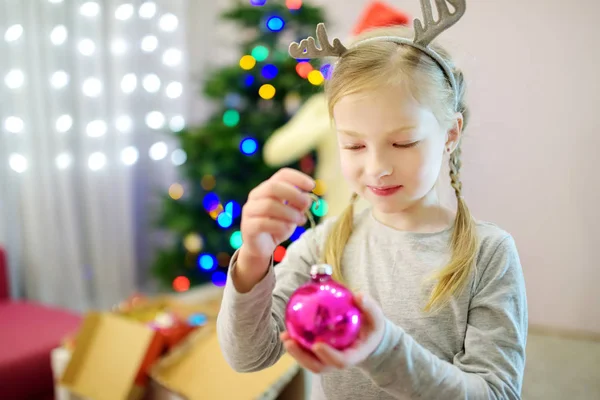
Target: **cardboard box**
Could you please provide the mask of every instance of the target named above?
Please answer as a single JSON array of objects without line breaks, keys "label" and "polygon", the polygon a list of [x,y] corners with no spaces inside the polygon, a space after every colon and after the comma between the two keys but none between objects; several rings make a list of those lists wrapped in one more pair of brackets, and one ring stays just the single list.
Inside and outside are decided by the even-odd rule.
[{"label": "cardboard box", "polygon": [[302,372],[293,358],[286,354],[273,366],[260,372],[248,373],[237,373],[226,363],[217,339],[215,325],[205,327],[193,334],[191,338],[168,355],[157,362],[150,372],[154,381],[183,398],[189,400],[211,399],[218,400],[225,400],[234,399],[238,400],[271,399],[281,398],[280,395],[291,383],[295,383],[295,389],[287,392],[286,397],[292,399],[304,399],[304,389],[302,381]]},{"label": "cardboard box", "polygon": [[163,338],[158,332],[145,325],[111,313],[90,312],[87,315],[77,336],[77,343],[67,367],[60,380],[60,385],[78,396],[98,400],[137,400],[142,398],[148,381],[148,371],[152,364],[159,358],[164,347]]},{"label": "cardboard box", "polygon": [[216,336],[216,319],[221,303],[220,296],[197,303],[186,304],[179,302],[170,305],[176,307],[180,315],[203,314],[207,316],[207,323],[193,332],[163,355],[168,346],[167,338],[146,324],[111,313],[89,313],[76,339],[76,344],[69,358],[63,361],[69,363],[62,374],[56,369],[58,389],[69,391],[69,399],[112,400],[192,400],[206,399],[241,400],[304,400],[304,374],[292,357],[285,354],[276,365],[263,371],[252,373],[238,373],[232,370],[225,361]]}]

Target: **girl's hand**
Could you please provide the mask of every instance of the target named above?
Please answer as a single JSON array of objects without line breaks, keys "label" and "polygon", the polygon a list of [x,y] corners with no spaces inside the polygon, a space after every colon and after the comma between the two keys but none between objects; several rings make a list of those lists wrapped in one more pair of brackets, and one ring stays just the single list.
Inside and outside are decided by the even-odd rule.
[{"label": "girl's hand", "polygon": [[277,172],[269,179],[263,182],[250,192],[248,199],[242,210],[241,223],[241,231],[243,242],[241,251],[253,257],[270,257],[278,245],[288,239],[293,233],[298,225],[304,225],[307,221],[305,211],[312,205],[312,200],[309,194],[315,186],[315,181],[309,176],[299,171],[287,168],[283,168]]},{"label": "girl's hand", "polygon": [[287,168],[283,168],[252,190],[242,210],[241,223],[241,233],[243,243],[238,254],[238,266],[232,276],[235,287],[241,293],[249,292],[266,274],[270,265],[269,261],[276,247],[281,243],[290,238],[298,225],[303,225],[308,221],[305,213],[312,203],[309,193],[315,187],[315,181],[309,176],[299,171]]},{"label": "girl's hand", "polygon": [[281,338],[288,353],[296,359],[301,366],[315,373],[321,373],[336,369],[345,369],[356,365],[366,360],[376,349],[383,339],[385,327],[385,318],[379,306],[372,299],[360,294],[356,296],[356,304],[361,310],[363,316],[361,329],[359,337],[352,347],[341,351],[323,343],[316,343],[312,349],[312,354],[304,349],[285,332],[281,334]]}]

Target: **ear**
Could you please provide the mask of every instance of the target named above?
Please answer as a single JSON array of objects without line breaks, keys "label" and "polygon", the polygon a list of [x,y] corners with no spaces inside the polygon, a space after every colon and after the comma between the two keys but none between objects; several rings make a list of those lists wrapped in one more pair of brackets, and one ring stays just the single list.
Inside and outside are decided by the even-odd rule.
[{"label": "ear", "polygon": [[445,147],[445,151],[450,154],[458,147],[461,138],[463,125],[464,121],[462,113],[457,112],[450,128],[447,132],[446,139]]}]

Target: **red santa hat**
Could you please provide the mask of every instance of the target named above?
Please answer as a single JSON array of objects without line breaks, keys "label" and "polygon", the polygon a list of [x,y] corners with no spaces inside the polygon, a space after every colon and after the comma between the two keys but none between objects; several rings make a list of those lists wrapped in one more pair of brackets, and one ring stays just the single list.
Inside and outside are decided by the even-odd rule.
[{"label": "red santa hat", "polygon": [[410,17],[405,13],[395,9],[388,5],[380,1],[372,1],[363,12],[353,30],[353,35],[357,35],[367,30],[381,27],[399,25],[408,25],[410,22]]}]

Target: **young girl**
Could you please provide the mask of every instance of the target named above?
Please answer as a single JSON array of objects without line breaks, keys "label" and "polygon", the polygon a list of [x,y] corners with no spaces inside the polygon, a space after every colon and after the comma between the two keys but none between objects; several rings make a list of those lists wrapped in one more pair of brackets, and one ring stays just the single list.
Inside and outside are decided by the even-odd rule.
[{"label": "young girl", "polygon": [[[361,36],[348,50],[338,42],[322,44],[327,35],[320,25],[321,50],[304,41],[299,46],[304,58],[335,55],[340,58],[325,88],[331,113],[336,125],[343,174],[356,194],[371,203],[369,209],[355,214],[351,203],[342,215],[310,230],[289,246],[285,259],[274,269],[271,256],[276,246],[291,236],[297,225],[306,224],[305,212],[311,204],[312,179],[298,171],[283,169],[252,191],[242,213],[243,245],[232,259],[218,322],[218,336],[226,359],[236,371],[257,371],[273,365],[286,350],[304,367],[314,373],[311,399],[520,399],[527,332],[527,306],[522,270],[513,237],[493,224],[473,220],[461,194],[460,169],[460,139],[470,117],[464,101],[464,78],[443,49],[418,40],[424,32],[416,25],[416,40],[410,42],[402,29],[378,29]],[[324,261],[334,267],[334,277],[358,293],[355,300],[365,316],[360,339],[351,349],[339,351],[320,343],[306,352],[285,333],[284,312],[288,300],[294,290],[309,280],[310,266]],[[444,159],[449,160],[451,183],[459,203],[455,211],[442,207],[435,191]]]}]

